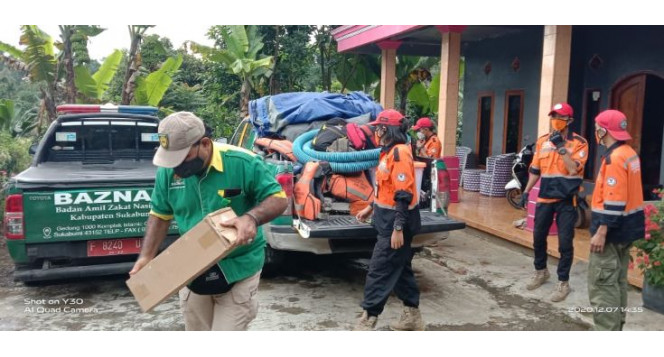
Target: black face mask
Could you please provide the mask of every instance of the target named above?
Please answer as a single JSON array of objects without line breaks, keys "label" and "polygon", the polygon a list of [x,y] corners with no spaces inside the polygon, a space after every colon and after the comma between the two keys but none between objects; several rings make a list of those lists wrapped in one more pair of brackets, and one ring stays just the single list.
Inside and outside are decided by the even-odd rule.
[{"label": "black face mask", "polygon": [[204,170],[204,160],[199,157],[200,144],[197,151],[197,155],[194,159],[182,162],[180,165],[174,168],[174,173],[178,176],[182,178],[186,178],[200,173]]}]

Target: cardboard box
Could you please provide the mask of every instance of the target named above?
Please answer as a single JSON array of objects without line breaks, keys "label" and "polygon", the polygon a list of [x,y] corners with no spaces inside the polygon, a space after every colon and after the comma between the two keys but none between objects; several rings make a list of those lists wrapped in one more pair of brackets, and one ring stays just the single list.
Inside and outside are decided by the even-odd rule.
[{"label": "cardboard box", "polygon": [[143,312],[147,312],[178,291],[196,277],[214,265],[234,248],[233,243],[236,239],[236,230],[221,227],[219,223],[236,217],[235,213],[228,207],[209,214],[188,232],[179,238],[138,272],[132,276],[126,283],[140,306]]}]

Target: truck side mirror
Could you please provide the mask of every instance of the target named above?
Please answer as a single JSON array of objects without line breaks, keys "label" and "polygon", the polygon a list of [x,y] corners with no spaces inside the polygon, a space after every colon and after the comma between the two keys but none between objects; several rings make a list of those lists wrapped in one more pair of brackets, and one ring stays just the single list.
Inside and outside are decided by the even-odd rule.
[{"label": "truck side mirror", "polygon": [[31,155],[35,155],[37,152],[38,144],[34,144],[30,146],[29,150],[29,154]]}]

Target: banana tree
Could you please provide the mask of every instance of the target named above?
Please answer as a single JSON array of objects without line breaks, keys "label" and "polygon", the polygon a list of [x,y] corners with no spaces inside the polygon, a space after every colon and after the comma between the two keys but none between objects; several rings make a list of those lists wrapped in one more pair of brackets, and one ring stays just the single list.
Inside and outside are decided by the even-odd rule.
[{"label": "banana tree", "polygon": [[340,60],[335,64],[335,74],[342,86],[341,91],[350,90],[358,90],[366,92],[370,91],[380,79],[380,62],[378,56],[354,54],[355,55],[342,55]]},{"label": "banana tree", "polygon": [[61,41],[54,44],[60,50],[58,61],[58,71],[60,66],[64,66],[65,76],[65,101],[71,103],[75,103],[77,98],[77,89],[75,76],[76,67],[84,66],[90,63],[90,59],[87,47],[87,43],[90,37],[96,36],[106,30],[98,26],[80,25],[59,25]]},{"label": "banana tree", "polygon": [[134,100],[134,104],[139,105],[143,105],[158,106],[172,82],[174,74],[177,72],[182,64],[183,60],[182,56],[178,55],[177,57],[170,57],[163,63],[159,69],[144,77],[142,76],[138,77],[136,81],[136,88]]},{"label": "banana tree", "polygon": [[223,49],[213,48],[194,43],[191,46],[194,51],[200,54],[206,59],[215,62],[221,63],[225,67],[227,71],[239,77],[242,83],[240,92],[241,100],[240,106],[242,118],[248,116],[248,105],[252,89],[255,88],[256,82],[262,78],[266,79],[271,76],[273,68],[273,56],[263,56],[259,54],[264,44],[256,26],[230,25],[220,27],[220,33],[225,47]]},{"label": "banana tree", "polygon": [[0,130],[10,132],[13,137],[23,136],[28,134],[34,130],[39,122],[37,122],[38,108],[33,108],[28,110],[24,110],[15,108],[14,101],[7,99],[0,99]]},{"label": "banana tree", "polygon": [[[74,67],[75,81],[75,87],[78,91],[79,97],[83,102],[101,102],[103,95],[108,88],[110,83],[115,75],[122,60],[123,54],[121,50],[116,50],[106,58],[98,70],[94,74],[90,74],[89,70],[86,66],[82,65]],[[75,101],[68,101],[72,103]]]},{"label": "banana tree", "polygon": [[399,109],[404,113],[406,109],[408,93],[415,83],[430,82],[432,78],[429,68],[430,68],[437,63],[438,59],[433,57],[419,57],[401,56],[397,58],[396,71],[396,89],[399,96]]},{"label": "banana tree", "polygon": [[421,82],[417,82],[413,84],[407,95],[407,100],[414,105],[417,117],[432,116],[438,112],[438,104],[440,85],[440,75],[438,74],[433,77],[428,87]]},{"label": "banana tree", "polygon": [[141,65],[140,45],[145,33],[149,28],[154,27],[154,25],[132,25],[128,26],[131,39],[131,44],[129,52],[129,62],[123,83],[122,94],[122,104],[127,105],[131,103],[134,97],[134,92],[136,88],[136,81],[139,75],[139,69]]},{"label": "banana tree", "polygon": [[30,80],[35,83],[39,83],[42,102],[40,112],[40,119],[45,116],[49,122],[53,121],[56,117],[56,93],[58,76],[57,75],[57,61],[55,55],[53,39],[43,31],[34,25],[23,25],[21,28],[21,33],[19,44],[25,47],[24,51],[6,43],[0,42],[0,59],[11,68],[25,72]]}]

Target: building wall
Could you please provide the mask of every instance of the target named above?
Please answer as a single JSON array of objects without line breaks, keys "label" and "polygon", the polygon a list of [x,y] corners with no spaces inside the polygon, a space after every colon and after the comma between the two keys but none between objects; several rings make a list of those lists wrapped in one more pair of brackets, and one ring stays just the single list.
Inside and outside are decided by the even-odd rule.
[{"label": "building wall", "polygon": [[[543,27],[537,26],[522,30],[518,33],[497,38],[463,42],[462,34],[462,55],[465,59],[466,65],[464,80],[463,122],[462,145],[470,147],[475,151],[478,114],[478,93],[488,91],[494,94],[492,145],[490,155],[502,154],[503,142],[505,99],[505,92],[509,90],[524,90],[524,97],[522,143],[536,141],[542,50]],[[520,69],[515,72],[512,67],[512,63],[516,56],[520,60]],[[491,72],[487,75],[484,70],[486,63],[491,63]]]},{"label": "building wall", "polygon": [[[654,73],[664,77],[664,26],[573,26],[572,54],[570,76],[569,101],[576,111],[577,124],[574,129],[579,131],[583,121],[583,100],[585,89],[597,89],[601,90],[600,110],[608,109],[610,105],[610,91],[613,86],[630,75],[642,72]],[[597,68],[591,68],[590,62],[595,54],[601,59],[601,65]],[[587,140],[594,140],[593,133],[585,133]],[[660,164],[662,174],[664,179],[664,156]],[[599,154],[604,153],[600,146]],[[594,120],[594,118],[585,118],[585,120]]]}]

